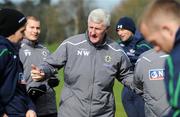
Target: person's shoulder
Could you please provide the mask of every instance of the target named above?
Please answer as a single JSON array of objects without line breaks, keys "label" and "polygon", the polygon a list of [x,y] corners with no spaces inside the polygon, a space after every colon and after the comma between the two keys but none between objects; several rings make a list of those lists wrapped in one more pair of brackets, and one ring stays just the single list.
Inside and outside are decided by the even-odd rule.
[{"label": "person's shoulder", "polygon": [[7,47],[8,44],[9,46],[8,42],[9,41],[5,38],[1,36],[0,37],[0,46],[3,47]]},{"label": "person's shoulder", "polygon": [[79,34],[71,36],[64,41],[70,41],[77,42],[85,39],[83,38],[86,38],[86,35],[84,34]]},{"label": "person's shoulder", "polygon": [[108,46],[110,46],[115,49],[122,49],[118,43],[116,43],[118,42],[114,40],[109,37],[107,37],[106,42]]},{"label": "person's shoulder", "polygon": [[10,48],[5,44],[0,43],[0,57],[3,58],[5,56],[13,54],[12,53],[11,48]]},{"label": "person's shoulder", "polygon": [[140,59],[142,57],[146,57],[153,56],[151,55],[156,52],[155,51],[154,49],[149,49],[151,50],[146,51],[140,55]]},{"label": "person's shoulder", "polygon": [[139,59],[142,59],[148,62],[151,62],[157,59],[159,59],[169,56],[167,54],[161,51],[159,52],[157,52],[153,49],[151,49],[145,52],[140,55]]},{"label": "person's shoulder", "polygon": [[39,48],[46,49],[48,48],[44,45],[39,43],[38,43],[37,47]]},{"label": "person's shoulder", "polygon": [[145,64],[146,63],[150,63],[151,61],[151,57],[153,52],[154,54],[154,49],[149,49],[151,50],[146,51],[141,54],[136,62],[136,64],[140,64],[141,63]]},{"label": "person's shoulder", "polygon": [[0,49],[7,48],[8,48],[8,45],[4,42],[0,41]]},{"label": "person's shoulder", "polygon": [[[122,56],[122,54],[126,54],[125,53],[122,47],[114,40],[110,38],[108,38],[107,41],[106,45],[108,46],[111,51],[117,54],[121,54]],[[119,55],[117,55],[119,56],[121,55]]]},{"label": "person's shoulder", "polygon": [[20,42],[20,49],[26,48],[27,44],[26,43]]},{"label": "person's shoulder", "polygon": [[145,39],[141,38],[142,39],[136,39],[138,40],[137,44],[148,44],[149,46],[149,41],[148,43]]},{"label": "person's shoulder", "polygon": [[9,47],[8,46],[4,44],[0,44],[0,53],[3,54],[1,53],[7,50],[9,50]]},{"label": "person's shoulder", "polygon": [[4,39],[0,39],[0,50],[9,50],[10,48],[10,44]]},{"label": "person's shoulder", "polygon": [[61,43],[64,44],[68,44],[66,43],[73,45],[78,45],[82,43],[87,42],[87,41],[86,37],[87,38],[86,34],[78,34],[73,36],[72,36],[66,39]]},{"label": "person's shoulder", "polygon": [[[152,48],[152,45],[148,42],[142,38],[141,39],[137,39],[138,41],[137,42],[136,45],[138,48],[148,48],[148,49],[151,49]],[[135,38],[136,39],[136,38]]]},{"label": "person's shoulder", "polygon": [[20,41],[20,49],[25,48],[28,46],[27,42],[28,44],[28,40],[26,39],[24,39]]}]

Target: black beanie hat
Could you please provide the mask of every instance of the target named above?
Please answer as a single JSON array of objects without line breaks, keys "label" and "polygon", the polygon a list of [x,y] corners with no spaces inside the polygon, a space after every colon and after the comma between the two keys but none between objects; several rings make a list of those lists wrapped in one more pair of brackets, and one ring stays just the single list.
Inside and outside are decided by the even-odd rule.
[{"label": "black beanie hat", "polygon": [[5,36],[3,37],[7,37],[13,34],[19,29],[23,26],[25,25],[26,21],[26,17],[20,12],[16,10],[7,8],[3,8],[5,9],[0,9],[0,35]]},{"label": "black beanie hat", "polygon": [[128,17],[122,17],[122,19],[121,17],[116,25],[116,31],[119,29],[126,29],[130,31],[134,34],[135,34],[135,31],[136,29],[134,21],[130,18]]}]

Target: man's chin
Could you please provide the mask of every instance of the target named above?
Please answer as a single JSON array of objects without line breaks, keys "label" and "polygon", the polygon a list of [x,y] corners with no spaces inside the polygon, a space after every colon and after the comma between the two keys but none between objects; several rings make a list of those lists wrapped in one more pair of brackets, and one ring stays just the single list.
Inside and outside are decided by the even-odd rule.
[{"label": "man's chin", "polygon": [[37,41],[37,38],[32,38],[29,40],[33,41]]},{"label": "man's chin", "polygon": [[90,39],[91,43],[95,44],[98,43],[97,39],[96,38],[92,38]]}]

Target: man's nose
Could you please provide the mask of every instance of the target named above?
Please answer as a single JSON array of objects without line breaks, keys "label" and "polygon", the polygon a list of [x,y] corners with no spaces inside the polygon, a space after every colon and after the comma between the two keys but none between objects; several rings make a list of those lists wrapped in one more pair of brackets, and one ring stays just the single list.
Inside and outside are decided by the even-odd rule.
[{"label": "man's nose", "polygon": [[94,29],[93,30],[92,28],[91,33],[93,36],[96,32],[96,30]]},{"label": "man's nose", "polygon": [[119,31],[118,34],[120,36],[122,36],[123,32],[122,34],[122,31]]},{"label": "man's nose", "polygon": [[38,32],[38,29],[36,28],[34,28],[34,32]]}]

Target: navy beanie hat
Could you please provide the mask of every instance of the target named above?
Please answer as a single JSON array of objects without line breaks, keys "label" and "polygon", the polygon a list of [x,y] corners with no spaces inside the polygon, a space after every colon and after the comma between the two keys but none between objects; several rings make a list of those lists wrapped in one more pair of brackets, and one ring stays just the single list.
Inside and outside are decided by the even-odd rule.
[{"label": "navy beanie hat", "polygon": [[7,8],[3,8],[5,9],[0,9],[0,35],[5,36],[3,37],[7,37],[13,34],[19,29],[23,26],[25,25],[26,21],[27,21],[25,16],[20,12],[16,10]]},{"label": "navy beanie hat", "polygon": [[116,25],[116,31],[119,29],[126,29],[130,31],[134,34],[135,34],[136,29],[134,21],[130,18],[128,17],[123,17],[121,18],[120,18]]}]

